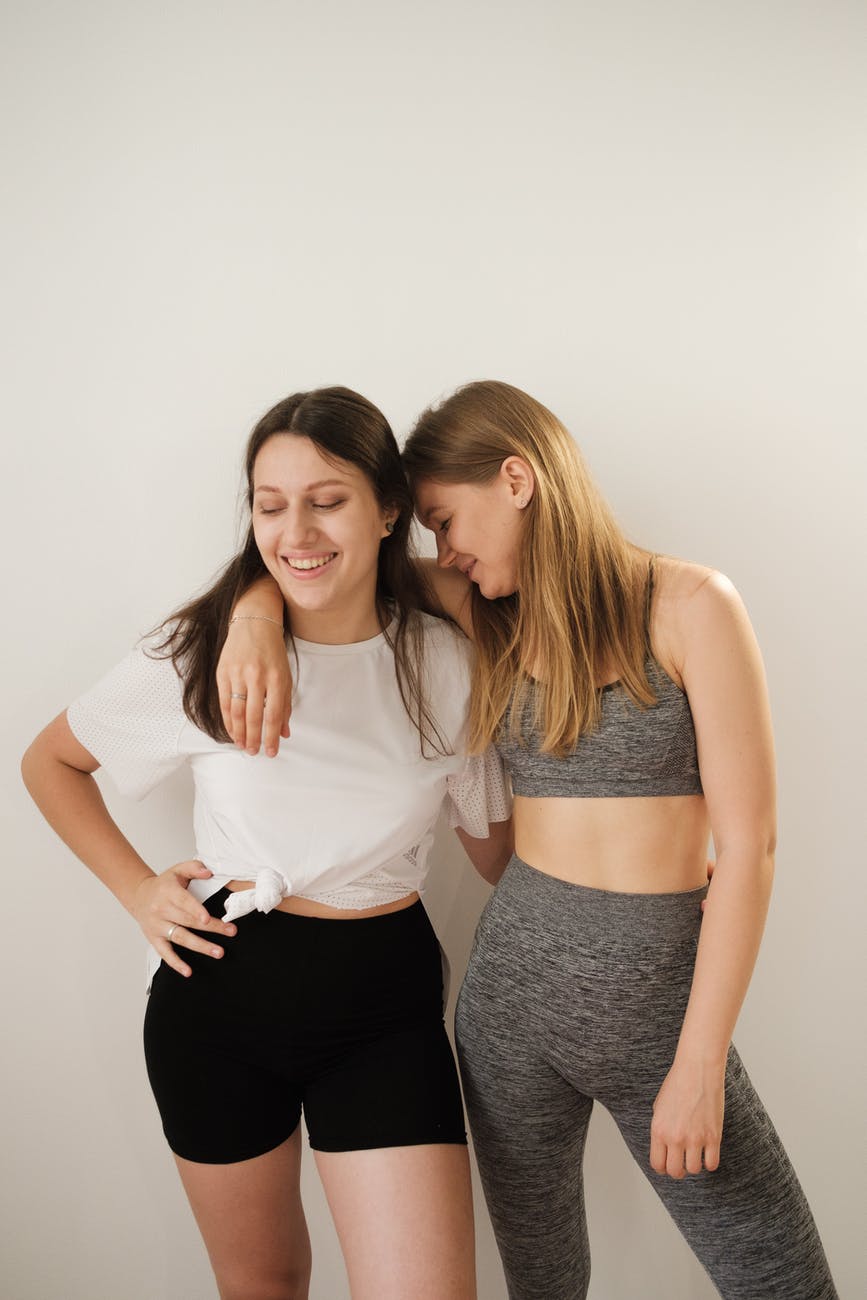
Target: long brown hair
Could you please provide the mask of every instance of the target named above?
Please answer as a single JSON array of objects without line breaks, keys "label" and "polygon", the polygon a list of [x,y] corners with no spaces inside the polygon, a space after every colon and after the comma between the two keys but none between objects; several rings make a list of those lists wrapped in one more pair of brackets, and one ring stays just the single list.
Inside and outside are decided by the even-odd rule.
[{"label": "long brown hair", "polygon": [[625,690],[640,707],[655,700],[646,672],[648,555],[628,542],[591,478],[571,434],[550,411],[523,391],[501,382],[483,381],[469,384],[421,415],[405,446],[402,459],[412,486],[424,480],[482,485],[492,481],[506,458],[516,455],[528,462],[535,479],[535,490],[525,511],[515,594],[490,601],[472,588],[472,617],[477,651],[470,719],[470,745],[476,751],[494,740],[513,697],[512,721],[516,731],[531,676],[538,679],[535,722],[544,737],[542,749],[560,756],[574,746],[581,734],[594,730],[599,718],[598,675],[613,667]]},{"label": "long brown hair", "polygon": [[[246,504],[248,516],[252,509],[254,464],[261,449],[272,436],[290,434],[308,438],[326,459],[346,462],[361,470],[371,485],[380,508],[399,511],[392,533],[380,544],[375,598],[379,620],[394,651],[397,680],[403,703],[420,736],[423,754],[428,743],[438,753],[446,752],[445,741],[427,705],[422,687],[424,652],[423,626],[417,611],[431,606],[431,596],[409,553],[412,501],[395,437],[384,415],[364,397],[344,387],[329,387],[291,395],[272,407],[256,424],[245,449]],[[171,614],[163,639],[154,646],[155,653],[170,656],[184,684],[183,699],[185,713],[194,724],[218,741],[230,741],[223,724],[216,681],[217,665],[235,603],[254,581],[268,573],[254,538],[252,523],[249,519],[243,545],[207,590]]]}]

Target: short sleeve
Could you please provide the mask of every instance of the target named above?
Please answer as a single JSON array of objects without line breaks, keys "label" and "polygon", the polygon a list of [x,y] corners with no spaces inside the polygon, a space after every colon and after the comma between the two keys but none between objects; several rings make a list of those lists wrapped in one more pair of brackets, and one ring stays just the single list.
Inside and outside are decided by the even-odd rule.
[{"label": "short sleeve", "polygon": [[140,800],[184,761],[185,756],[179,749],[179,739],[186,723],[182,699],[183,686],[171,658],[157,657],[140,645],[94,686],[70,705],[67,711],[68,723],[74,735],[107,772],[122,794]]},{"label": "short sleeve", "polygon": [[500,755],[492,745],[482,754],[469,756],[462,771],[447,779],[449,825],[453,828],[459,827],[475,838],[488,838],[490,824],[508,820],[511,815],[512,801],[511,793]]}]

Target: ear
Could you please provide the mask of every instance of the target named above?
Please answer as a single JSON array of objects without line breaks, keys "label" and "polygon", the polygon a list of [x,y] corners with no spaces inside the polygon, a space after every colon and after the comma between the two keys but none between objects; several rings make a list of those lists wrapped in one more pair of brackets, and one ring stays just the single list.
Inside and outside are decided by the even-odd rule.
[{"label": "ear", "polygon": [[521,456],[511,455],[504,460],[499,471],[499,476],[503,484],[507,488],[512,503],[519,509],[524,509],[532,498],[535,488],[535,477],[530,465]]},{"label": "ear", "polygon": [[392,535],[400,512],[395,509],[390,509],[384,512],[383,530],[380,537],[385,538]]}]

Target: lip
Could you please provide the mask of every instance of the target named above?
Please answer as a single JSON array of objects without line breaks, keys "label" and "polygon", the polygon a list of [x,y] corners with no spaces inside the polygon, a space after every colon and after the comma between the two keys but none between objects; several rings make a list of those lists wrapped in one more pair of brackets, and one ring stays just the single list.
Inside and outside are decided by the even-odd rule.
[{"label": "lip", "polygon": [[476,564],[475,560],[468,565],[460,570],[470,581],[474,581],[472,574]]},{"label": "lip", "polygon": [[291,576],[293,580],[304,582],[312,581],[329,572],[338,557],[336,553],[332,553],[332,558],[324,564],[312,569],[303,570],[292,567],[289,560],[316,559],[325,553],[314,554],[304,553],[297,554],[281,555],[280,558],[284,568]]}]

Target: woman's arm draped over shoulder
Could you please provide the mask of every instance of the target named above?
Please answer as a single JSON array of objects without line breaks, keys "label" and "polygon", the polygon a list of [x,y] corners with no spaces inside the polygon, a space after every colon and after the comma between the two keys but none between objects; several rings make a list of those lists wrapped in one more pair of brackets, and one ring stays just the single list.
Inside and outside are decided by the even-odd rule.
[{"label": "woman's arm draped over shoulder", "polygon": [[657,1098],[651,1130],[651,1164],[657,1172],[679,1177],[702,1168],[716,1169],[722,1132],[725,1062],[734,1027],[753,970],[766,917],[772,882],[776,818],[774,754],[765,675],[757,643],[741,599],[723,575],[711,574],[685,602],[678,637],[682,650],[681,669],[695,724],[700,768],[715,846],[716,864],[702,926],[692,987],[674,1061]]},{"label": "woman's arm draped over shoulder", "polygon": [[[284,609],[283,597],[275,580],[268,575],[254,582],[236,604],[217,670],[217,682],[224,724],[235,745],[255,755],[263,744],[267,756],[277,755],[280,739],[289,737],[292,702],[292,678],[281,627]],[[453,569],[441,569],[432,558],[417,561],[438,605],[426,612],[453,619],[468,637],[472,637],[470,584],[463,574]]]}]

